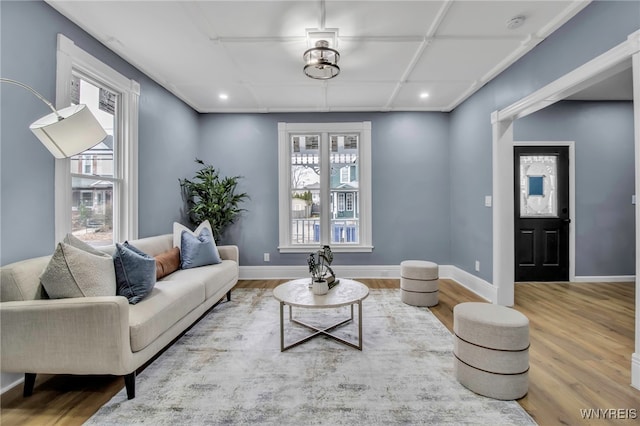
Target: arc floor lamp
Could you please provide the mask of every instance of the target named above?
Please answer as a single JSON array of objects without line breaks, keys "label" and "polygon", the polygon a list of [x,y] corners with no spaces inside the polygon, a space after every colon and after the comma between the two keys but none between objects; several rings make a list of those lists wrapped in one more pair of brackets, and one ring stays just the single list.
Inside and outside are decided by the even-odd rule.
[{"label": "arc floor lamp", "polygon": [[31,92],[50,108],[53,112],[32,123],[29,128],[50,152],[58,159],[67,158],[78,154],[100,143],[107,135],[103,128],[85,104],[74,105],[58,110],[45,98],[30,86],[15,80],[0,77],[0,83],[7,83],[19,86]]}]

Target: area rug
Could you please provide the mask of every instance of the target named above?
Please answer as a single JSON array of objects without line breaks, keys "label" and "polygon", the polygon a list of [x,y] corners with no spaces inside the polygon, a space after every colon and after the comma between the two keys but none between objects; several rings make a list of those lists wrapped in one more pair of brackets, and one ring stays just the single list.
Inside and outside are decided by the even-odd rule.
[{"label": "area rug", "polygon": [[[453,370],[452,335],[428,309],[409,306],[400,301],[399,289],[372,290],[363,303],[363,352],[322,336],[280,353],[279,303],[273,298],[271,289],[235,289],[230,302],[221,303],[137,376],[135,400],[127,400],[124,388],[85,423],[91,425],[129,425],[134,424],[167,425],[393,425],[455,424],[514,425],[536,424],[515,401],[500,401],[480,396],[466,389],[456,381]],[[294,315],[310,322],[333,322],[336,318],[350,315],[347,307],[337,309],[317,310],[294,309]],[[285,315],[286,344],[308,333],[306,329],[288,322]],[[334,332],[349,340],[357,339],[357,321]]]}]

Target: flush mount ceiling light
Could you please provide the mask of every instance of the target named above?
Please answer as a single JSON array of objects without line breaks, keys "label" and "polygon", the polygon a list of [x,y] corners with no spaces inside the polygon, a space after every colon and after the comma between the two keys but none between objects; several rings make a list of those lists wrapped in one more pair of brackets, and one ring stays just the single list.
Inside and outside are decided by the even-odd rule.
[{"label": "flush mount ceiling light", "polygon": [[[337,64],[340,58],[339,52],[335,49],[331,47],[336,45],[337,31],[324,29],[326,30],[313,31],[307,30],[307,40],[313,46],[304,52],[303,57],[305,64],[303,71],[309,77],[314,79],[327,80],[335,77],[340,73],[340,69]],[[328,40],[332,41],[331,45]]]}]

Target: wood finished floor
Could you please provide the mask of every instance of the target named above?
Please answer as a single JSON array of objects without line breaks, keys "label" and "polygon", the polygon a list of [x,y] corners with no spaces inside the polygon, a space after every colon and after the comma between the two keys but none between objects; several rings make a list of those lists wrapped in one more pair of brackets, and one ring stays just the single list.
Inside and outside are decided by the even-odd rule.
[{"label": "wood finished floor", "polygon": [[[639,420],[597,421],[587,422],[581,418],[580,409],[635,409],[640,417],[640,391],[630,387],[630,366],[634,343],[635,289],[633,283],[518,283],[516,287],[515,307],[530,319],[530,362],[529,393],[518,402],[541,425],[612,424],[636,424]],[[2,425],[80,425],[124,386],[122,379],[108,376],[90,377],[62,376],[38,376],[33,396],[26,398],[21,397],[21,386],[8,391],[1,398],[0,420]],[[472,292],[450,280],[441,280],[440,304],[430,309],[448,329],[452,330],[453,322],[452,309],[457,303],[483,300]],[[272,288],[285,280],[239,281],[237,288]],[[399,281],[392,279],[362,279],[370,288],[399,288]]]}]

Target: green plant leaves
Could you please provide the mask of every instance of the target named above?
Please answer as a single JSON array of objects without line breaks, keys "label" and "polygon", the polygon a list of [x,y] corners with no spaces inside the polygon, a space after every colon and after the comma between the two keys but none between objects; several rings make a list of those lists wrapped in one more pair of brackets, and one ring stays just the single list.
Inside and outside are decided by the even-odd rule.
[{"label": "green plant leaves", "polygon": [[193,179],[178,179],[187,205],[187,211],[192,222],[198,224],[205,220],[210,220],[216,241],[220,241],[225,229],[235,221],[240,213],[246,210],[237,206],[250,196],[246,193],[236,193],[238,181],[242,176],[221,177],[219,172],[213,167],[196,158],[195,162],[204,166],[197,171]]}]

